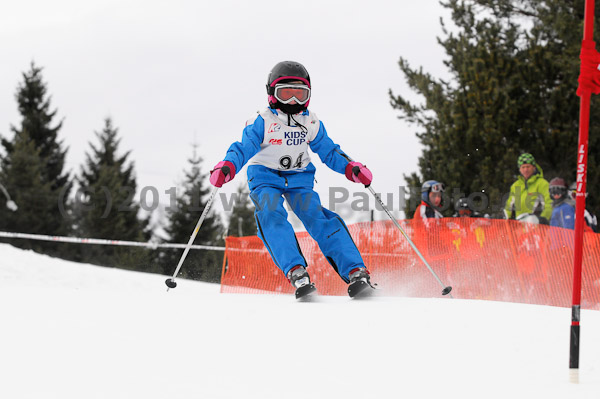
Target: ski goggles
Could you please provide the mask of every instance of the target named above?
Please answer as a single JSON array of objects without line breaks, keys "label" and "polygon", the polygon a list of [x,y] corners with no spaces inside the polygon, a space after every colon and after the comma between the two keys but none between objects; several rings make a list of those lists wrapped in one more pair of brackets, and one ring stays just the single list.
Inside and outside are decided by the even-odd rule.
[{"label": "ski goggles", "polygon": [[280,102],[284,104],[288,104],[294,100],[299,104],[304,104],[308,102],[310,98],[310,89],[307,85],[287,84],[276,84],[274,88],[274,97]]},{"label": "ski goggles", "polygon": [[443,183],[437,183],[432,185],[430,191],[433,192],[444,192],[445,190],[445,188]]},{"label": "ski goggles", "polygon": [[551,186],[550,185],[549,190],[550,195],[566,195],[567,191],[567,188],[562,186]]},{"label": "ski goggles", "polygon": [[[576,198],[577,190],[571,190],[570,192],[573,199],[575,199]],[[588,193],[586,191],[585,195],[586,199],[588,197]]]}]

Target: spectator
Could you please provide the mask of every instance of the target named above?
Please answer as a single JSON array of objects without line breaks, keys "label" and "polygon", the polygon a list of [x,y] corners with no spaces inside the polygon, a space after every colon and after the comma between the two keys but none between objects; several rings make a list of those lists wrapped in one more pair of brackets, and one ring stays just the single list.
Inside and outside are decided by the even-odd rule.
[{"label": "spectator", "polygon": [[431,218],[439,219],[444,217],[439,210],[442,203],[442,194],[444,191],[444,184],[433,180],[429,180],[424,182],[421,189],[421,202],[415,211],[414,218],[423,220]]},{"label": "spectator", "polygon": [[550,181],[549,192],[552,199],[552,205],[553,209],[550,221],[551,226],[574,229],[575,219],[575,203],[569,194],[565,180],[559,177],[555,177]]},{"label": "spectator", "polygon": [[547,224],[552,214],[551,201],[549,193],[549,183],[544,179],[542,168],[536,163],[532,154],[524,153],[519,156],[517,163],[520,174],[518,178],[512,185],[510,189],[510,194],[505,206],[505,218],[529,221],[534,217],[542,223]]},{"label": "spectator", "polygon": [[469,200],[466,198],[461,198],[456,201],[455,206],[455,212],[452,217],[471,217],[478,218],[483,216],[479,212],[472,210],[472,208],[469,204]]},{"label": "spectator", "polygon": [[[586,208],[584,215],[587,225],[594,232],[598,232],[598,226],[597,219],[596,215],[591,214]],[[577,189],[576,182],[573,182],[569,188],[569,192],[570,196],[574,203],[576,201],[576,197]],[[587,191],[585,195],[587,199],[588,194]]]}]

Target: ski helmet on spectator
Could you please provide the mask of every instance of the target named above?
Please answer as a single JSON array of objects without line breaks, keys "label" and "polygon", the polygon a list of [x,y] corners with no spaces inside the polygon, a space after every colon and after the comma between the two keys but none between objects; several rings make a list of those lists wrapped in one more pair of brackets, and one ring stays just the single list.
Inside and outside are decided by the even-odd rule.
[{"label": "ski helmet on spectator", "polygon": [[568,189],[565,180],[559,177],[555,177],[550,181],[549,186],[549,192],[551,196],[558,194],[562,197],[566,197]]},{"label": "ski helmet on spectator", "polygon": [[[269,106],[275,109],[279,109],[285,113],[290,114],[294,114],[306,110],[310,101],[311,89],[310,77],[305,67],[301,64],[294,61],[282,61],[275,65],[269,73],[266,86]],[[288,83],[299,81],[303,84],[293,86]],[[295,99],[296,104],[289,104],[285,102]]]},{"label": "ski helmet on spectator", "polygon": [[[578,183],[574,182],[569,186],[569,193],[570,195],[573,200],[576,200],[577,188],[577,184]],[[588,194],[586,191],[585,196],[587,199]]]},{"label": "ski helmet on spectator", "polygon": [[471,208],[470,208],[468,199],[463,197],[463,198],[458,199],[455,204],[455,209],[457,213],[461,216],[466,215],[464,214],[470,215],[472,212]]},{"label": "ski helmet on spectator", "polygon": [[421,190],[422,194],[421,199],[429,203],[429,193],[432,192],[444,192],[445,189],[444,184],[434,180],[428,180],[428,181],[423,182]]}]

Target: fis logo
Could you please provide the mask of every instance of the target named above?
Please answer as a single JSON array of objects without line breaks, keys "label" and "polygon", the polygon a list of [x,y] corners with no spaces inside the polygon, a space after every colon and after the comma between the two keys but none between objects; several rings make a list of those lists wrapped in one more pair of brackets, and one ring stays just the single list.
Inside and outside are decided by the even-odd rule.
[{"label": "fis logo", "polygon": [[272,123],[269,128],[267,132],[268,133],[272,133],[277,132],[281,129],[281,125],[278,123]]},{"label": "fis logo", "polygon": [[269,144],[274,145],[282,145],[282,139],[271,139],[270,141],[269,139]]}]

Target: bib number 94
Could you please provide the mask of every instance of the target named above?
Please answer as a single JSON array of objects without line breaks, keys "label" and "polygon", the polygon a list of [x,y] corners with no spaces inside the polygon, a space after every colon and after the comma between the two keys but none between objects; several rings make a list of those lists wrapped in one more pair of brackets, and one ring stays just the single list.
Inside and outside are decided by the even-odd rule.
[{"label": "bib number 94", "polygon": [[292,157],[288,155],[284,156],[279,159],[279,164],[281,169],[287,170],[293,168],[301,168],[302,166],[302,160],[303,156],[303,152],[298,155],[298,156],[295,162],[292,167]]}]

